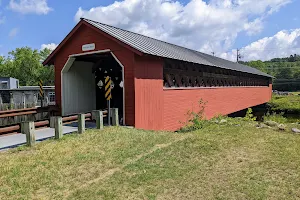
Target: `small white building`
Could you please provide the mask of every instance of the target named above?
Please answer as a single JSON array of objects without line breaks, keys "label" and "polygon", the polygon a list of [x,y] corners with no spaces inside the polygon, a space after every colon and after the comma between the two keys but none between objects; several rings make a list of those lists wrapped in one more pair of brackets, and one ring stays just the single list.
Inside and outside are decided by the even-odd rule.
[{"label": "small white building", "polygon": [[19,80],[11,77],[0,77],[0,89],[14,89],[19,88]]}]

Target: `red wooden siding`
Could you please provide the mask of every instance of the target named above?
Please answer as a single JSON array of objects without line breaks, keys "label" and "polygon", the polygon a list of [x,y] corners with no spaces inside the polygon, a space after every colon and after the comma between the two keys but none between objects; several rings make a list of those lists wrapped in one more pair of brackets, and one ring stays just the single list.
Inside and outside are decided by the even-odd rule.
[{"label": "red wooden siding", "polygon": [[163,120],[164,118],[164,130],[176,130],[183,126],[178,122],[182,121],[182,122],[186,121],[186,114],[188,110],[192,110],[197,111],[198,107],[198,102],[201,98],[207,102],[205,110],[205,114],[208,119],[213,117],[218,114],[222,114],[224,115],[232,113],[241,110],[268,102],[271,98],[272,90],[272,84],[268,87],[242,87],[214,88],[192,89],[166,89],[163,91],[164,101]]},{"label": "red wooden siding", "polygon": [[161,59],[153,57],[139,56],[135,56],[135,127],[138,128],[150,130],[163,130],[163,111],[164,107],[163,100],[163,62]]},{"label": "red wooden siding", "polygon": [[180,121],[185,121],[187,110],[198,110],[198,102],[201,98],[208,102],[206,106],[205,113],[206,117],[210,118],[218,114],[226,115],[246,108],[251,107],[268,102],[271,97],[272,84],[268,87],[222,87],[218,88],[166,89],[163,88],[163,59],[152,56],[147,56],[125,45],[85,22],[77,27],[76,31],[60,47],[47,62],[52,64],[54,59],[55,71],[55,83],[56,101],[57,105],[61,106],[61,71],[68,59],[69,55],[82,53],[82,45],[91,43],[95,43],[96,47],[95,51],[110,49],[122,64],[124,66],[125,78],[124,82],[125,92],[125,123],[142,129],[153,130],[178,130],[181,126]]},{"label": "red wooden siding", "polygon": [[125,78],[124,82],[125,86],[125,115],[126,121],[124,122],[128,125],[134,125],[134,87],[134,53],[129,50],[116,42],[110,39],[103,33],[101,33],[92,28],[91,28],[86,25],[82,25],[74,34],[63,46],[58,52],[55,57],[54,66],[55,64],[55,83],[56,101],[57,105],[61,106],[61,71],[68,59],[69,55],[82,53],[82,45],[92,43],[96,43],[96,48],[94,51],[110,49],[122,64],[125,69]]}]

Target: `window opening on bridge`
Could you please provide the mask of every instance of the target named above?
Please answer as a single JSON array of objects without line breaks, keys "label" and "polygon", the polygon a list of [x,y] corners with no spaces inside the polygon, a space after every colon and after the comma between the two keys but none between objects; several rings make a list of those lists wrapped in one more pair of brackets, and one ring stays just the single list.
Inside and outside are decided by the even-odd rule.
[{"label": "window opening on bridge", "polygon": [[260,86],[269,86],[270,78],[260,76],[241,72],[213,67],[189,63],[181,61],[177,61],[168,59],[165,59],[163,71],[164,85],[165,88],[180,88],[203,87],[237,87]]}]

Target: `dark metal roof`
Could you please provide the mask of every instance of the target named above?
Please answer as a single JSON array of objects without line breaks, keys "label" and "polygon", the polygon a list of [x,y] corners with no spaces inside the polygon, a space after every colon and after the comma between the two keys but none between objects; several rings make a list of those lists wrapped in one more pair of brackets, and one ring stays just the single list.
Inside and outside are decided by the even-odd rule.
[{"label": "dark metal roof", "polygon": [[83,18],[81,19],[85,21],[93,26],[117,39],[139,51],[143,53],[161,57],[167,58],[189,62],[199,64],[217,67],[232,70],[258,75],[269,77],[273,77],[269,75],[254,68],[244,65],[236,63],[223,59],[216,57],[183,47],[162,41],[139,34],[118,28],[98,22]]}]

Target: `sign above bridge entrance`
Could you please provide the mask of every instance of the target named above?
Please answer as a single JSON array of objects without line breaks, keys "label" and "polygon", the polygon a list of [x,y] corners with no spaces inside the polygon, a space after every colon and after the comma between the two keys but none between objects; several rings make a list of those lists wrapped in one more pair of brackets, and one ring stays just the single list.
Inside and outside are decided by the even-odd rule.
[{"label": "sign above bridge entrance", "polygon": [[82,51],[88,51],[95,50],[95,43],[90,43],[92,44],[88,44],[82,45]]}]

